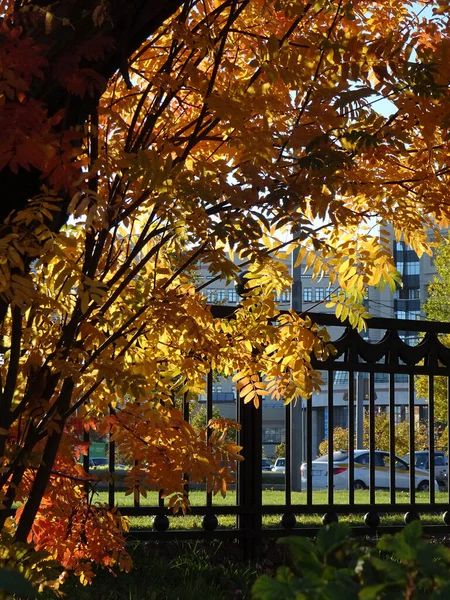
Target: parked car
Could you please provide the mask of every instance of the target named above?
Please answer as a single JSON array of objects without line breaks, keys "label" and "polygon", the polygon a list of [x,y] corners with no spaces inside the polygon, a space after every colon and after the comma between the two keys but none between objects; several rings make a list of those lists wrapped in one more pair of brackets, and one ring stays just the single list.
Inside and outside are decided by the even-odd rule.
[{"label": "parked car", "polygon": [[262,470],[272,470],[274,464],[272,460],[267,458],[262,458]]},{"label": "parked car", "polygon": [[272,468],[272,471],[275,472],[285,473],[285,463],[286,459],[284,458],[277,458]]},{"label": "parked car", "polygon": [[[440,489],[448,489],[448,459],[447,454],[443,451],[434,451],[434,475]],[[414,459],[415,468],[429,470],[429,450],[423,450],[414,452],[415,461]],[[408,452],[403,458],[409,465],[410,460],[410,456]]]},{"label": "parked car", "polygon": [[[354,490],[361,490],[368,489],[370,481],[369,460],[369,450],[354,450]],[[333,457],[334,490],[348,490],[348,476],[349,464],[347,451],[333,452]],[[375,477],[375,488],[390,488],[390,456],[388,452],[382,451],[375,451],[374,455]],[[312,488],[316,490],[328,489],[328,455],[324,455],[311,462],[312,474]],[[395,456],[395,483],[396,489],[409,489],[409,466],[404,460]],[[415,488],[419,491],[426,491],[430,488],[429,473],[426,469],[416,468],[415,473]],[[301,470],[302,487],[307,488],[307,465],[303,462]],[[433,486],[438,489],[436,481]]]},{"label": "parked car", "polygon": [[90,457],[89,460],[89,467],[91,468],[107,466],[109,465],[109,458],[103,457]]}]

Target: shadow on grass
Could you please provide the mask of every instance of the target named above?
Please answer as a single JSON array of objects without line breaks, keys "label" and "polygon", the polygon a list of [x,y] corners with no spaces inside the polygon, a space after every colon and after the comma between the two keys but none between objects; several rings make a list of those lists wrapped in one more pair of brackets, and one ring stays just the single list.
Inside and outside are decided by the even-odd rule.
[{"label": "shadow on grass", "polygon": [[[257,565],[233,562],[226,557],[228,551],[219,543],[214,544],[186,543],[138,543],[129,549],[135,566],[130,573],[120,573],[116,575],[99,568],[92,584],[84,587],[72,575],[62,589],[66,598],[72,600],[90,600],[94,598],[101,600],[239,600],[250,599],[250,589],[261,570]],[[44,600],[53,600],[53,596],[47,595]]]}]

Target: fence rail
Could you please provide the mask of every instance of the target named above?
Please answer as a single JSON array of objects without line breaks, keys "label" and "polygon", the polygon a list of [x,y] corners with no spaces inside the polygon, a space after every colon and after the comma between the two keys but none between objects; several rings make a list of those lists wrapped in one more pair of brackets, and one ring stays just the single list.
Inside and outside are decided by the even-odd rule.
[{"label": "fence rail", "polygon": [[[383,521],[383,517],[390,514],[400,514],[405,522],[428,515],[438,516],[442,523],[425,525],[426,529],[433,534],[450,532],[450,487],[447,483],[445,492],[435,489],[436,468],[434,451],[429,453],[428,469],[416,467],[413,459],[406,470],[398,467],[400,463],[396,457],[396,409],[400,392],[398,378],[403,377],[402,392],[406,399],[404,405],[408,410],[409,457],[415,457],[418,416],[417,411],[416,377],[425,376],[428,382],[427,416],[423,419],[427,430],[428,450],[435,450],[437,441],[435,418],[436,391],[435,377],[444,377],[446,384],[446,426],[450,412],[450,350],[442,342],[442,336],[450,334],[450,324],[374,318],[368,322],[370,338],[345,326],[332,315],[311,313],[311,320],[339,332],[333,343],[338,353],[325,361],[314,359],[313,366],[325,374],[326,384],[323,392],[326,396],[328,448],[333,449],[335,430],[333,418],[337,395],[347,394],[347,441],[344,485],[342,475],[339,480],[342,491],[337,490],[338,469],[332,451],[322,463],[322,492],[318,488],[315,466],[316,453],[313,447],[313,401],[304,402],[304,407],[291,405],[280,409],[284,411],[286,454],[286,471],[279,476],[284,495],[284,504],[265,504],[267,494],[263,490],[265,476],[262,471],[262,412],[241,401],[237,394],[236,407],[237,419],[242,425],[239,441],[246,461],[238,464],[235,505],[221,505],[206,491],[204,505],[192,507],[191,514],[202,517],[202,527],[196,530],[171,529],[170,515],[161,497],[155,506],[144,505],[136,492],[133,505],[120,507],[114,480],[110,479],[108,486],[109,505],[119,505],[122,514],[132,517],[154,516],[152,530],[132,529],[129,535],[142,539],[172,539],[225,538],[239,540],[246,558],[257,557],[263,537],[277,537],[291,533],[314,536],[321,524],[334,521],[347,515],[356,515],[353,530],[362,534],[394,530],[399,527]],[[382,455],[376,446],[375,415],[380,406],[377,400],[378,385],[375,378],[383,373],[385,405],[381,407],[387,416],[389,427],[389,446]],[[365,450],[368,464],[364,466],[366,492],[355,489],[361,484],[355,476],[361,449]],[[212,375],[208,377],[206,410],[208,420],[213,414]],[[232,318],[234,309],[230,307],[212,307],[215,317]],[[363,448],[355,448],[355,439],[361,445],[364,414],[368,421],[368,440]],[[115,450],[114,442],[109,442],[109,472],[114,473]],[[221,517],[235,515],[235,527],[221,528]],[[301,520],[306,515],[320,515],[317,525],[302,525]],[[266,527],[264,520],[272,515],[280,515],[279,526]],[[418,490],[418,477],[429,481],[426,492]],[[336,373],[344,374],[344,386],[336,384]],[[191,417],[186,400],[183,407],[185,418]],[[450,439],[446,440],[445,454],[450,457]],[[401,489],[400,480],[406,473],[407,486]],[[85,469],[89,468],[89,455],[84,460]],[[302,479],[300,472],[301,458],[304,463]],[[379,466],[380,455],[386,466]],[[386,489],[382,495],[378,487]]]}]

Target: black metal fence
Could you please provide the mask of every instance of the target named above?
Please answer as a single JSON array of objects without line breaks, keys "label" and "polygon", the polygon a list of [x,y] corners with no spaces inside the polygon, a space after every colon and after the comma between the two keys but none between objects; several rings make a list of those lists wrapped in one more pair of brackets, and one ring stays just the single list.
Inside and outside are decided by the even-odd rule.
[{"label": "black metal fence", "polygon": [[[288,534],[314,535],[322,524],[343,518],[350,519],[354,532],[362,535],[394,530],[413,519],[421,518],[429,533],[450,533],[450,489],[441,478],[439,489],[435,483],[436,468],[434,452],[429,452],[429,463],[419,468],[412,459],[407,467],[397,458],[396,424],[399,420],[399,405],[408,419],[409,457],[415,456],[418,422],[427,430],[427,450],[435,450],[450,413],[450,350],[442,342],[443,335],[450,335],[450,324],[375,318],[370,320],[368,332],[361,334],[344,326],[333,315],[309,314],[314,321],[337,332],[338,339],[332,339],[338,353],[324,362],[315,359],[313,366],[324,373],[325,385],[321,395],[322,411],[326,410],[327,420],[323,433],[331,450],[334,446],[335,425],[334,418],[337,399],[346,399],[347,446],[342,449],[339,465],[330,450],[327,459],[321,461],[321,484],[316,477],[317,448],[313,447],[314,429],[314,401],[279,408],[284,412],[286,455],[285,473],[270,474],[262,472],[262,411],[236,399],[236,416],[242,427],[239,440],[245,459],[238,467],[236,489],[229,492],[236,501],[228,505],[205,491],[203,504],[192,506],[191,514],[197,516],[201,525],[195,529],[180,529],[180,517],[173,517],[161,497],[155,505],[142,502],[139,493],[135,493],[133,506],[121,506],[121,513],[131,517],[154,516],[152,529],[131,528],[130,536],[146,540],[171,539],[227,538],[239,541],[246,558],[257,557],[263,538],[274,538]],[[376,446],[375,415],[383,411],[388,421],[388,445],[382,456],[384,463],[379,467],[380,451]],[[419,409],[415,381],[418,376],[426,377],[428,401]],[[122,505],[114,478],[109,478],[108,499],[110,505]],[[434,415],[437,400],[442,414],[442,391],[445,387],[445,420],[437,431]],[[208,378],[206,406],[207,420],[213,416],[212,376]],[[214,307],[214,315],[229,319],[233,309],[226,307]],[[115,447],[113,441],[109,445],[109,471],[114,472]],[[270,500],[275,496],[266,490],[272,486],[279,489],[277,503]],[[364,417],[368,423],[368,437],[361,436]],[[232,516],[233,525],[223,526],[222,519]],[[365,464],[358,462],[361,449],[365,450]],[[445,454],[450,457],[450,440],[447,436]],[[435,390],[436,377],[441,377],[438,396]],[[189,405],[184,403],[185,418],[190,418]],[[361,448],[355,450],[356,437]],[[172,528],[176,518],[178,528]]]}]

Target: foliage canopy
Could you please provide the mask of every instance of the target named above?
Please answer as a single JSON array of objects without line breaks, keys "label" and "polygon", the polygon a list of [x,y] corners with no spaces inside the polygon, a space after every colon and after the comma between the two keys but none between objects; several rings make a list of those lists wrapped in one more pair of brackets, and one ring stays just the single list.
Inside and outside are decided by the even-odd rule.
[{"label": "foliage canopy", "polygon": [[[330,301],[339,316],[362,328],[365,311],[362,302],[368,285],[394,285],[399,279],[392,260],[387,224],[417,252],[430,252],[426,229],[448,225],[449,47],[448,2],[297,0],[216,0],[161,2],[99,0],[61,1],[45,6],[38,0],[2,0],[0,14],[0,182],[5,195],[0,222],[0,317],[2,357],[0,391],[0,528],[19,542],[31,541],[88,581],[92,575],[91,561],[128,568],[129,562],[123,550],[123,521],[116,511],[95,504],[86,489],[88,477],[77,460],[87,449],[80,436],[84,429],[111,434],[133,465],[127,478],[130,488],[162,488],[175,508],[186,508],[185,472],[192,481],[206,479],[211,490],[225,494],[240,448],[227,440],[228,422],[218,419],[200,434],[184,421],[173,397],[201,393],[208,370],[234,377],[244,399],[257,405],[265,395],[288,402],[300,395],[307,398],[320,385],[320,375],[311,369],[310,355],[326,356],[328,337],[304,315],[279,314],[273,297],[291,285],[283,260],[296,248],[314,277],[328,276],[333,290]],[[238,272],[232,257],[248,262],[250,292],[230,320],[214,318],[192,273],[201,260],[213,275],[233,280]],[[14,521],[7,517],[14,501],[21,505]]]}]

